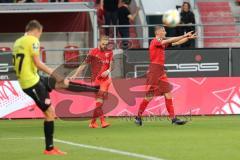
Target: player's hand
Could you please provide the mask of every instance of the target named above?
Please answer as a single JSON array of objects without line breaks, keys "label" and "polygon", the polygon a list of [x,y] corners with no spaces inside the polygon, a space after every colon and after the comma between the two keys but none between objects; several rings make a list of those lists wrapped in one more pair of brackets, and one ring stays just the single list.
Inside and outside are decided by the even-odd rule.
[{"label": "player's hand", "polygon": [[187,32],[185,35],[185,37],[191,37],[193,35],[194,31],[189,31],[191,32]]},{"label": "player's hand", "polygon": [[111,71],[108,70],[104,71],[101,75],[102,78],[106,78],[109,74],[110,72]]},{"label": "player's hand", "polygon": [[197,37],[197,33],[192,34],[189,38],[188,36],[188,39],[196,39]]}]

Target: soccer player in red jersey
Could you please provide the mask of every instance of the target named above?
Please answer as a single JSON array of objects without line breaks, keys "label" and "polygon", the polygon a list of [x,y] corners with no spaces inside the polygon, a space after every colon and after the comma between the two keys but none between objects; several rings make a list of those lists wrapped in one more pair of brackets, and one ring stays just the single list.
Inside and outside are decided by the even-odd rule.
[{"label": "soccer player in red jersey", "polygon": [[135,119],[136,124],[141,126],[142,124],[142,115],[150,101],[152,100],[154,96],[160,96],[164,94],[166,107],[173,124],[181,125],[186,123],[187,122],[179,119],[175,116],[173,103],[171,91],[172,87],[169,83],[167,77],[164,67],[165,59],[165,48],[170,45],[174,46],[183,44],[184,43],[191,39],[195,39],[196,37],[196,33],[190,32],[184,35],[167,39],[166,38],[166,32],[164,27],[162,26],[157,26],[155,29],[155,36],[156,36],[151,42],[149,50],[150,56],[150,63],[148,72],[147,77],[147,92],[145,97],[141,103],[139,108],[138,115]]},{"label": "soccer player in red jersey", "polygon": [[111,83],[111,79],[109,75],[112,70],[113,57],[113,53],[112,50],[108,50],[107,47],[109,43],[109,38],[106,36],[102,36],[100,39],[100,44],[98,48],[93,48],[95,49],[90,50],[89,54],[84,63],[80,65],[76,72],[71,78],[73,79],[77,77],[84,70],[88,63],[89,64],[91,65],[91,78],[92,82],[96,85],[100,85],[100,89],[96,96],[96,107],[93,114],[93,117],[89,125],[90,128],[98,128],[98,125],[96,121],[99,116],[100,120],[102,129],[107,127],[111,125],[110,124],[106,122],[102,108],[104,101],[104,99],[107,95],[108,89]]}]

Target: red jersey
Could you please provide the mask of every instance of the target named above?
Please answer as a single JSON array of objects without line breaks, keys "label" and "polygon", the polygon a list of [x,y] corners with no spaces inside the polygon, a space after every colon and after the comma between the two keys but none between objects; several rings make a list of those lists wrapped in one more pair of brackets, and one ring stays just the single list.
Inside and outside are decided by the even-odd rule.
[{"label": "red jersey", "polygon": [[150,63],[158,64],[163,65],[165,64],[165,49],[167,46],[162,44],[162,40],[160,39],[155,38],[151,41],[149,50],[150,56]]},{"label": "red jersey", "polygon": [[91,77],[93,81],[98,80],[105,80],[109,78],[110,77],[102,78],[101,75],[102,73],[110,68],[110,64],[113,60],[113,52],[111,50],[103,51],[102,52],[99,48],[95,48],[91,50],[90,51],[87,59],[87,63],[91,64],[91,71],[92,75]]}]

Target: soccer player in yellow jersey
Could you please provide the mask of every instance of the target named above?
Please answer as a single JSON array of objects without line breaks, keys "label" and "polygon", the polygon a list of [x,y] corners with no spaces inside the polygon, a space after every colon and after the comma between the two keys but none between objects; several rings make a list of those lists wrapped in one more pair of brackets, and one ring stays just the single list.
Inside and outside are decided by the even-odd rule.
[{"label": "soccer player in yellow jersey", "polygon": [[54,70],[50,68],[41,62],[39,58],[40,50],[40,44],[39,39],[42,33],[43,27],[38,21],[32,20],[27,24],[26,29],[26,34],[20,38],[15,41],[13,52],[13,60],[14,66],[19,83],[25,93],[30,96],[45,115],[44,128],[45,139],[46,149],[44,150],[44,154],[49,155],[65,155],[66,153],[54,147],[53,142],[54,125],[55,113],[50,99],[49,92],[51,91],[51,87],[49,85],[47,77],[43,78],[38,75],[38,69],[50,75],[55,76],[54,87],[59,86],[56,88],[64,88],[69,90],[73,90],[78,92],[85,91],[98,92],[99,88],[76,83],[70,82],[66,79],[59,80],[59,79],[54,72]]},{"label": "soccer player in yellow jersey", "polygon": [[49,93],[45,84],[44,79],[40,79],[40,77],[37,73],[38,69],[50,75],[53,73],[53,70],[42,63],[39,58],[40,50],[40,46],[39,39],[42,33],[43,26],[36,20],[31,20],[27,25],[25,29],[27,33],[22,37],[16,40],[13,51],[13,61],[15,68],[16,73],[19,82],[24,92],[32,98],[45,115],[44,128],[45,139],[46,147],[44,154],[53,155],[62,155],[67,154],[53,146],[53,142],[54,124],[55,114],[53,108],[51,104]]}]

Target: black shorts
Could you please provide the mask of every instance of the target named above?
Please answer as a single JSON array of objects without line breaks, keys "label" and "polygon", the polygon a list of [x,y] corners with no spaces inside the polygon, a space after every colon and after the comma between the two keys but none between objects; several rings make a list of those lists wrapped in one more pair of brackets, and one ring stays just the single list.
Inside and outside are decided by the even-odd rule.
[{"label": "black shorts", "polygon": [[51,88],[49,86],[49,78],[47,77],[40,77],[40,79],[38,83],[32,87],[27,89],[24,89],[23,91],[34,100],[37,106],[44,112],[51,106],[51,104],[49,92],[51,92]]}]

